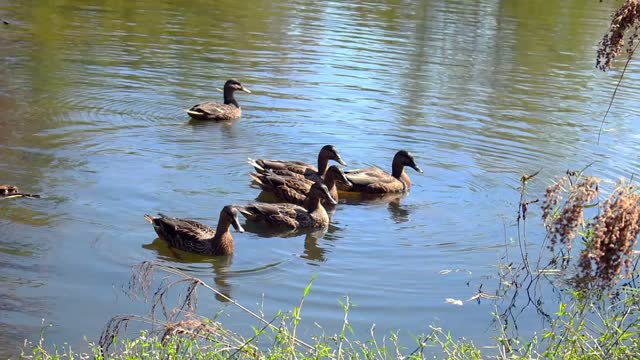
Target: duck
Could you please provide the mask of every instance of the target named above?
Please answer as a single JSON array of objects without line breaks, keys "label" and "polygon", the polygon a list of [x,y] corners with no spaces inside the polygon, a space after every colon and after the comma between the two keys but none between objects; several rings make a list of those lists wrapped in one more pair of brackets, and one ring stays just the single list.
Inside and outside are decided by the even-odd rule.
[{"label": "duck", "polygon": [[379,168],[375,167],[369,168],[348,170],[344,172],[346,177],[349,181],[349,184],[338,184],[338,189],[342,191],[374,194],[395,193],[408,191],[411,185],[411,180],[404,170],[404,166],[409,166],[418,172],[423,173],[422,169],[418,167],[412,154],[405,150],[400,150],[395,155],[392,162],[392,172],[390,174]]},{"label": "duck", "polygon": [[204,102],[193,106],[189,109],[184,109],[190,117],[197,120],[205,120],[220,121],[238,119],[241,115],[241,108],[234,96],[234,91],[242,91],[246,93],[252,93],[238,81],[233,79],[231,79],[226,81],[223,89],[224,99],[224,103],[220,103],[212,101]]},{"label": "duck", "polygon": [[154,229],[158,236],[164,239],[173,247],[187,252],[210,256],[224,256],[233,254],[234,250],[234,241],[230,231],[230,226],[233,226],[237,232],[243,233],[244,229],[239,222],[238,212],[233,206],[227,205],[221,211],[216,230],[214,230],[210,227],[194,220],[170,217],[161,213],[156,217],[145,214],[143,218],[153,225]]},{"label": "duck", "polygon": [[285,228],[291,230],[323,228],[328,226],[330,220],[321,200],[324,200],[333,206],[338,203],[330,196],[327,186],[319,182],[315,182],[310,188],[303,206],[289,203],[251,203],[247,205],[235,205],[239,212],[250,221],[261,222],[280,228]]},{"label": "duck", "polygon": [[259,173],[266,173],[270,172],[279,175],[289,176],[308,179],[314,182],[322,182],[328,167],[329,160],[337,161],[340,165],[347,166],[336,149],[333,145],[324,145],[321,149],[318,155],[318,164],[317,168],[310,164],[299,161],[253,159],[249,158],[248,161],[255,169]]},{"label": "duck", "polygon": [[22,197],[33,198],[40,198],[41,196],[36,194],[22,193],[17,186],[6,184],[0,184],[0,198],[7,198],[5,199],[12,198]]},{"label": "duck", "polygon": [[[288,176],[278,175],[270,172],[268,173],[250,173],[250,175],[263,191],[274,194],[277,197],[287,202],[299,205],[303,205],[307,194],[314,182],[308,179],[292,176]],[[338,182],[348,183],[349,182],[341,168],[336,165],[332,165],[326,171],[323,182],[327,187],[332,198],[337,202],[339,199],[336,184]],[[327,205],[327,201],[323,201],[323,204]]]}]

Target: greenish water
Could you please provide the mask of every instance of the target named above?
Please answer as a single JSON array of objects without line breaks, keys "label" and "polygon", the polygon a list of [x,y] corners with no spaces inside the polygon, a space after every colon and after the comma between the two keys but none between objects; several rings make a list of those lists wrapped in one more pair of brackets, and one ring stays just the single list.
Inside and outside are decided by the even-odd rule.
[{"label": "greenish water", "polygon": [[[432,323],[480,342],[487,338],[494,302],[468,303],[461,307],[444,303],[446,298],[469,299],[482,283],[486,292],[496,287],[495,268],[506,238],[513,236],[520,175],[543,169],[529,191],[539,195],[553,176],[594,163],[589,172],[612,180],[634,174],[638,166],[638,66],[633,62],[606,124],[600,145],[596,144],[598,128],[618,74],[595,72],[595,46],[605,30],[615,3],[584,1],[395,1],[321,2],[304,0],[235,2],[171,1],[0,1],[0,16],[12,23],[0,28],[0,179],[45,197],[40,200],[23,199],[0,202],[0,327],[0,355],[12,355],[24,338],[37,338],[42,320],[53,325],[49,332],[50,341],[82,344],[82,335],[94,340],[112,314],[145,312],[146,306],[123,295],[132,265],[148,259],[176,266],[204,279],[249,308],[263,306],[266,315],[294,307],[312,274],[318,274],[302,315],[310,334],[316,321],[330,334],[338,331],[343,318],[338,300],[347,294],[357,305],[350,315],[351,324],[361,331],[376,322],[378,332],[400,329],[415,335]],[[414,184],[409,196],[372,202],[350,202],[337,207],[328,232],[286,238],[257,233],[235,234],[236,252],[233,258],[202,260],[176,253],[159,240],[141,215],[160,211],[214,224],[223,205],[253,201],[259,192],[249,186],[247,157],[287,158],[313,161],[322,145],[334,144],[351,168],[374,164],[389,169],[395,150],[410,149],[425,174],[408,171]],[[243,119],[227,124],[191,122],[182,110],[202,100],[222,98],[216,90],[229,78],[236,78],[254,92],[236,96],[243,107]],[[206,302],[202,311],[215,312],[226,306],[230,316],[221,319],[230,327],[240,329],[252,322],[226,303]],[[522,327],[536,329],[534,318]]]}]

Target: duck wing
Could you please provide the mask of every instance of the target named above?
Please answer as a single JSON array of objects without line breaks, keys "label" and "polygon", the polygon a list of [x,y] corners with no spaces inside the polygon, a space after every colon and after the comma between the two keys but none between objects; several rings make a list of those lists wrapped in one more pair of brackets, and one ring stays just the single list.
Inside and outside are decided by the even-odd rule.
[{"label": "duck wing", "polygon": [[[308,171],[318,172],[316,168],[310,164],[299,161],[268,160],[259,159],[255,161],[259,166],[262,170],[283,171],[287,171],[298,174],[303,175]],[[261,169],[255,168],[259,171]]]},{"label": "duck wing", "polygon": [[273,194],[279,198],[291,203],[301,205],[303,204],[310,185],[306,185],[307,180],[303,178],[291,177],[285,177],[273,174],[274,173],[263,174],[251,173],[250,175],[260,187],[262,190]]},{"label": "duck wing", "polygon": [[366,168],[362,169],[358,169],[348,170],[344,171],[345,175],[349,181],[355,185],[361,186],[365,186],[381,182],[385,183],[392,182],[397,179],[392,176],[384,171],[378,168]]},{"label": "duck wing", "polygon": [[264,203],[253,203],[243,206],[236,206],[239,212],[244,215],[247,219],[254,221],[262,221],[274,225],[294,229],[299,227],[299,218],[303,213],[308,215],[306,209],[298,205],[281,203],[276,204]]},{"label": "duck wing", "polygon": [[228,120],[238,117],[240,109],[232,105],[229,105],[212,101],[195,104],[194,106],[187,110],[187,113],[193,117],[197,118],[201,118],[221,120]]},{"label": "duck wing", "polygon": [[172,240],[187,241],[208,241],[215,236],[215,230],[208,226],[194,220],[170,217],[160,213],[158,218],[153,218],[153,225],[159,235],[167,240],[171,243]]},{"label": "duck wing", "polygon": [[339,188],[344,191],[371,193],[383,193],[402,192],[407,190],[407,185],[402,181],[395,178],[390,174],[378,168],[368,168],[364,169],[360,169],[345,171],[345,175],[351,183],[351,185],[347,187],[338,183]]}]

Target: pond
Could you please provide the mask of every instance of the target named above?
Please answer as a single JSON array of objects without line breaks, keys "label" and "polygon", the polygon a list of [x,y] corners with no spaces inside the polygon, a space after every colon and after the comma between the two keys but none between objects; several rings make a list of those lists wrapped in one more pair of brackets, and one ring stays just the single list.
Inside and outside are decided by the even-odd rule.
[{"label": "pond", "polygon": [[[238,302],[269,315],[295,307],[311,277],[316,276],[303,311],[306,333],[313,333],[317,322],[328,333],[338,332],[343,316],[339,301],[348,296],[356,305],[348,316],[358,332],[375,324],[380,335],[396,329],[405,334],[419,334],[433,324],[482,343],[488,339],[494,302],[468,302],[461,307],[446,303],[445,298],[469,299],[481,285],[489,292],[496,287],[495,266],[515,231],[520,176],[542,170],[528,192],[539,197],[554,176],[592,164],[588,173],[613,181],[633,175],[638,167],[638,65],[632,62],[598,144],[598,130],[619,73],[600,73],[594,68],[596,44],[606,30],[614,3],[579,1],[399,1],[318,2],[305,0],[240,2],[234,1],[106,1],[91,5],[85,1],[59,0],[45,2],[6,0],[0,3],[0,16],[11,24],[0,27],[0,183],[19,184],[24,191],[43,194],[43,198],[0,201],[0,327],[0,356],[11,356],[25,338],[37,339],[42,324],[54,324],[47,332],[48,341],[82,347],[82,336],[95,340],[110,316],[122,313],[145,313],[148,306],[123,294],[133,267],[146,259],[178,267],[212,284]],[[424,174],[408,169],[413,185],[408,195],[373,201],[340,200],[327,232],[290,237],[268,236],[259,232],[235,233],[236,251],[230,259],[202,259],[175,252],[158,239],[142,214],[162,212],[215,224],[222,206],[254,201],[260,192],[250,186],[248,157],[303,160],[314,163],[321,146],[332,143],[351,169],[373,165],[389,170],[396,150],[411,150]],[[205,99],[222,99],[217,89],[229,78],[239,79],[253,93],[236,95],[243,109],[242,119],[226,123],[191,121],[182,110]],[[227,310],[222,321],[233,329],[246,329],[248,320],[226,302],[203,302],[203,311]],[[530,242],[543,239],[540,226],[532,226]],[[532,218],[539,219],[540,211],[532,207]]]}]

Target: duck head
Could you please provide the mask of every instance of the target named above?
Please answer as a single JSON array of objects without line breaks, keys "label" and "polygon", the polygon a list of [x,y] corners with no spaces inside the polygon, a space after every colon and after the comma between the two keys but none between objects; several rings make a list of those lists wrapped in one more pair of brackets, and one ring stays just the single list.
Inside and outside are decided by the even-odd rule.
[{"label": "duck head", "polygon": [[319,156],[319,157],[324,158],[329,160],[333,160],[344,166],[348,165],[343,161],[343,160],[335,147],[331,145],[325,145],[321,150]]},{"label": "duck head", "polygon": [[328,204],[335,205],[338,203],[330,194],[329,190],[326,185],[320,182],[315,182],[311,187],[307,195],[310,198],[322,199]]},{"label": "duck head", "polygon": [[223,219],[233,226],[237,232],[242,233],[246,230],[240,225],[238,211],[235,207],[231,205],[226,205],[221,211],[220,215],[220,219]]}]

